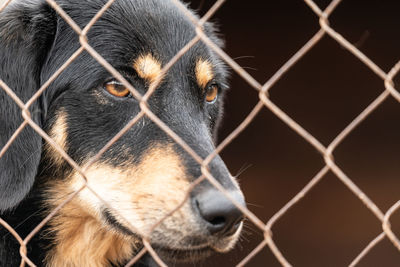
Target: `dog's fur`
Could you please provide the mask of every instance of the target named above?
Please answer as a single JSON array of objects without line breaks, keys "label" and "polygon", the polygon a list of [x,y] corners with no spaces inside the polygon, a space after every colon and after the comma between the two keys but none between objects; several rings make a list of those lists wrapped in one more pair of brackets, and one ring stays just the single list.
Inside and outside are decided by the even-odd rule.
[{"label": "dog's fur", "polygon": [[[28,244],[28,257],[39,266],[119,266],[127,263],[143,246],[140,234],[149,234],[151,244],[164,260],[193,260],[209,255],[212,251],[223,252],[230,250],[237,241],[242,223],[227,235],[214,235],[209,232],[194,205],[195,198],[213,188],[205,180],[192,191],[189,198],[181,208],[161,223],[150,233],[150,227],[164,216],[183,200],[191,182],[201,175],[200,165],[152,121],[145,117],[140,120],[108,150],[86,172],[89,185],[108,205],[87,189],[82,190],[73,200],[63,207]],[[116,83],[111,74],[85,51],[45,90],[30,108],[32,119],[82,167],[141,110],[138,101],[130,95],[119,97],[110,94],[106,87]],[[143,95],[164,65],[187,43],[195,36],[195,29],[189,18],[169,0],[117,0],[94,25],[87,34],[91,46],[123,75]],[[0,78],[26,103],[41,86],[80,46],[78,36],[64,20],[43,0],[15,0],[0,15]],[[72,193],[83,185],[83,179],[66,161],[31,128],[27,126],[0,160],[0,204],[1,218],[5,220],[24,238],[46,216]],[[205,44],[198,42],[167,73],[148,103],[152,112],[204,158],[214,150],[213,138],[221,116],[223,95],[226,89],[226,71],[224,65]],[[20,108],[0,89],[0,150],[23,121]],[[57,0],[59,4],[82,29],[102,7],[107,0]],[[0,227],[0,266],[18,266],[21,260],[18,241],[4,228]],[[214,177],[242,203],[243,198],[237,183],[229,173],[221,159],[217,156],[208,166]],[[213,41],[221,45],[212,25],[208,23],[203,28]],[[207,100],[207,92],[218,89],[216,99]],[[145,266],[151,263],[141,260]]]}]

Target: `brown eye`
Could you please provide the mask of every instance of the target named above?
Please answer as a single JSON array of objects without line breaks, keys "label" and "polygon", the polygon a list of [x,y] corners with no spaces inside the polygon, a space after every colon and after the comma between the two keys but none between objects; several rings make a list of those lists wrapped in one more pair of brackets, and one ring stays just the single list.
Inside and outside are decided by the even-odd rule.
[{"label": "brown eye", "polygon": [[211,104],[215,102],[217,98],[219,89],[217,85],[215,84],[210,84],[212,85],[208,86],[206,93],[206,101]]},{"label": "brown eye", "polygon": [[130,92],[128,88],[127,88],[122,84],[116,81],[111,81],[106,83],[105,82],[104,88],[111,94],[117,97],[119,97],[121,98],[129,96]]}]

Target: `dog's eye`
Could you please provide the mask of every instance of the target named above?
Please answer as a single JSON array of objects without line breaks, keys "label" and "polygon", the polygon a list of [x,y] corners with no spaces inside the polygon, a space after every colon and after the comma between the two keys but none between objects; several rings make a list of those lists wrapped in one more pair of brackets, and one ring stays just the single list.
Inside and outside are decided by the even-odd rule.
[{"label": "dog's eye", "polygon": [[214,84],[212,84],[208,86],[206,90],[206,101],[211,104],[216,102],[215,101],[217,100],[219,88],[218,85]]},{"label": "dog's eye", "polygon": [[117,81],[113,80],[104,84],[104,88],[111,94],[117,97],[124,98],[122,97],[126,97],[130,95],[130,92],[128,88],[127,88],[121,83]]}]

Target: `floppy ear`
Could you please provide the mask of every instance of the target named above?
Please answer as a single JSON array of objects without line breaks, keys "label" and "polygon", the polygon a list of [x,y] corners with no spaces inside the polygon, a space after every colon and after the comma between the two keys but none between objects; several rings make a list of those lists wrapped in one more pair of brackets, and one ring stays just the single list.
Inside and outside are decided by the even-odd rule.
[{"label": "floppy ear", "polygon": [[[57,17],[54,11],[43,1],[14,1],[0,13],[0,77],[16,94],[25,104],[40,87],[40,76],[41,68],[52,45],[56,31]],[[30,126],[26,126],[10,147],[0,159],[0,212],[13,208],[24,199],[29,192],[34,182],[40,160],[42,148],[42,139]],[[0,151],[4,146],[23,121],[21,110],[9,96],[0,87]],[[41,126],[45,113],[46,104],[41,97],[30,108],[33,120]]]}]

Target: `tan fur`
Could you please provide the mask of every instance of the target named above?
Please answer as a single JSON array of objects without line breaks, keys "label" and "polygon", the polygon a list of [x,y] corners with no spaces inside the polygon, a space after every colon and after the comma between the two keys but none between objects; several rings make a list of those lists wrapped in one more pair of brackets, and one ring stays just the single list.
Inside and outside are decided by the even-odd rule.
[{"label": "tan fur", "polygon": [[196,77],[198,84],[201,88],[205,88],[210,81],[214,78],[214,75],[211,63],[207,60],[199,59],[196,64],[195,71]]},{"label": "tan fur", "polygon": [[140,77],[147,80],[147,81],[151,83],[155,81],[161,74],[161,63],[150,54],[146,54],[148,55],[142,55],[137,58],[134,63],[134,68]]},{"label": "tan fur", "polygon": [[[65,151],[67,151],[68,147],[67,146],[67,132],[66,115],[65,111],[62,111],[58,112],[56,120],[49,133],[49,136]],[[45,147],[45,149],[50,153],[47,153],[51,158],[54,164],[59,165],[63,164],[64,160],[64,159],[56,149],[52,146],[46,142]]]},{"label": "tan fur", "polygon": [[68,208],[63,208],[63,216],[58,216],[51,222],[53,231],[57,232],[55,242],[56,246],[47,257],[47,266],[52,267],[58,266],[73,267],[98,267],[107,266],[109,261],[117,263],[124,259],[128,259],[133,256],[134,241],[129,238],[116,233],[99,224],[98,220],[90,215],[85,213],[84,209],[74,201],[75,203],[68,204]]},{"label": "tan fur", "polygon": [[[122,224],[133,231],[131,225],[141,233],[150,234],[151,241],[174,243],[167,240],[157,240],[157,234],[162,233],[165,237],[179,240],[193,230],[195,223],[189,203],[185,203],[184,207],[163,222],[154,232],[150,233],[151,226],[173,209],[185,198],[185,192],[189,186],[181,160],[170,146],[166,147],[156,146],[147,152],[140,164],[129,168],[119,169],[103,164],[95,164],[86,171],[89,186],[112,207],[111,213]],[[107,206],[92,193],[88,189],[84,189],[50,221],[50,231],[56,234],[55,246],[47,258],[47,266],[69,266],[73,267],[106,266],[107,260],[118,262],[132,257],[132,249],[138,246],[139,241],[129,237],[123,236],[111,227],[102,222],[101,211]],[[54,208],[59,204],[71,193],[79,189],[83,182],[79,174],[74,173],[64,182],[49,184],[48,199],[49,205]]]}]

